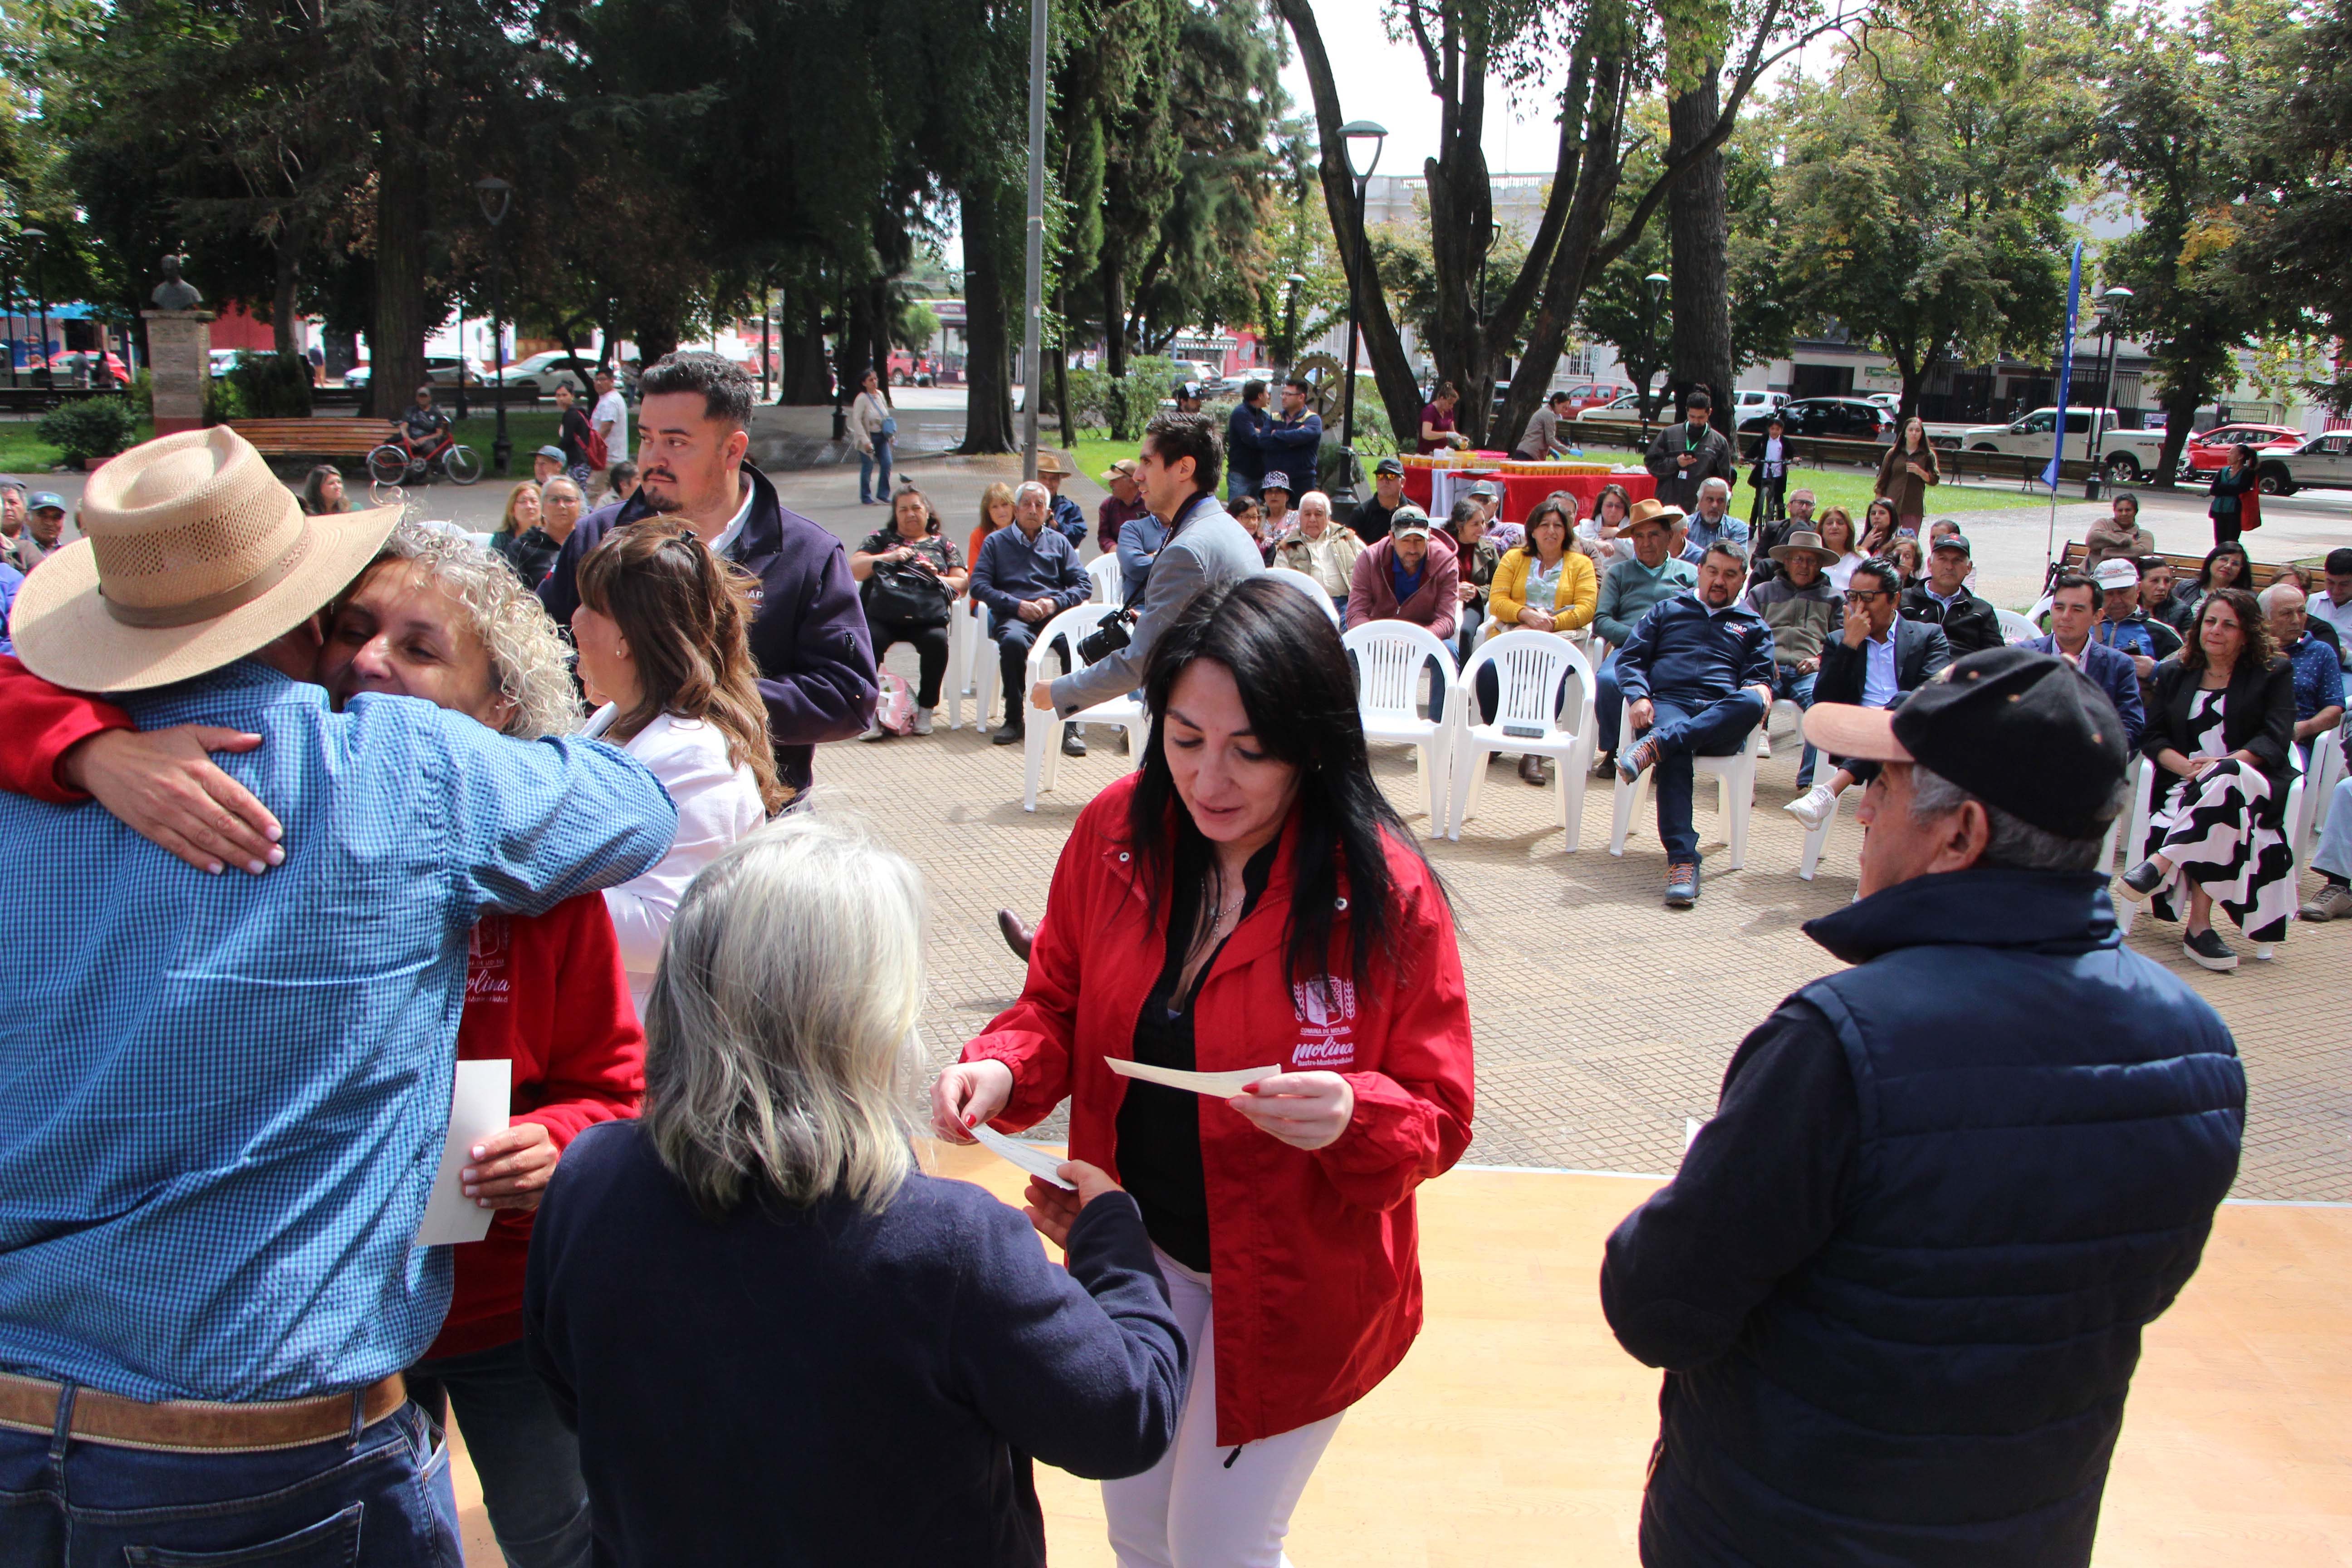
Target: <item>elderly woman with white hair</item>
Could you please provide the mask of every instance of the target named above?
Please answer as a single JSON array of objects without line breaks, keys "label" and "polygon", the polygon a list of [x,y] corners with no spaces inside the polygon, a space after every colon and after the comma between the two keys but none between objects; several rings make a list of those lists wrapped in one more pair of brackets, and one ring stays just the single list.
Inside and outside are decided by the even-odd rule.
[{"label": "elderly woman with white hair", "polygon": [[1354,563],[1366,546],[1355,533],[1334,521],[1329,497],[1321,490],[1309,490],[1300,498],[1292,531],[1276,542],[1274,564],[1303,573],[1316,581],[1332,600],[1335,610],[1344,616],[1351,587]]},{"label": "elderly woman with white hair", "polygon": [[591,1131],[575,1143],[543,1205],[523,1305],[531,1358],[579,1438],[602,1563],[731,1564],[767,1562],[1043,1565],[1046,1552],[1031,1459],[1086,1477],[1126,1477],[1150,1468],[1174,1439],[1188,1357],[1137,1203],[1093,1164],[1061,1163],[1076,1213],[1034,1215],[1067,1251],[1066,1269],[1049,1261],[1020,1215],[980,1188],[917,1169],[904,1096],[923,994],[923,881],[909,862],[850,827],[804,813],[775,823],[735,847],[698,877],[679,908],[648,1007],[647,1101],[644,1120]]}]

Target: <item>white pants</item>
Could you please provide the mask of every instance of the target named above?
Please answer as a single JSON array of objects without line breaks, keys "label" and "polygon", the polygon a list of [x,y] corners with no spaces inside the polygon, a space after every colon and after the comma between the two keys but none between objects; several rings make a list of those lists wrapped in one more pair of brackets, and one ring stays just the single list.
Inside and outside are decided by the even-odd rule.
[{"label": "white pants", "polygon": [[1158,1253],[1157,1260],[1169,1286],[1171,1306],[1192,1352],[1192,1374],[1175,1443],[1157,1466],[1139,1476],[1102,1484],[1109,1538],[1120,1568],[1289,1568],[1282,1547],[1293,1510],[1345,1412],[1246,1446],[1227,1464],[1234,1450],[1216,1445],[1214,1350],[1210,1279]]}]

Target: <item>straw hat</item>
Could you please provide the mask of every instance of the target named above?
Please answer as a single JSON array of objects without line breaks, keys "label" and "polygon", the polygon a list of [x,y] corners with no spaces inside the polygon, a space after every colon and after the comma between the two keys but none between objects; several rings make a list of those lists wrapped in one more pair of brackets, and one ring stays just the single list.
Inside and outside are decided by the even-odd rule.
[{"label": "straw hat", "polygon": [[1653,499],[1645,499],[1633,504],[1620,529],[1620,532],[1626,532],[1642,524],[1655,521],[1670,529],[1685,519],[1685,513],[1680,509]]},{"label": "straw hat", "polygon": [[1785,542],[1767,552],[1772,560],[1785,563],[1794,555],[1801,552],[1813,554],[1826,566],[1835,566],[1842,558],[1823,545],[1818,533],[1808,529],[1790,531]]},{"label": "straw hat", "polygon": [[1076,470],[1053,451],[1046,450],[1039,452],[1038,471],[1040,477],[1054,476],[1067,478],[1075,475]]},{"label": "straw hat", "polygon": [[79,511],[83,537],[47,557],[19,588],[10,621],[16,653],[37,676],[79,690],[116,693],[163,685],[206,673],[265,647],[325,605],[373,560],[400,517],[398,505],[333,516],[308,517],[249,443],[224,426],[152,439],[118,456],[89,478]]}]

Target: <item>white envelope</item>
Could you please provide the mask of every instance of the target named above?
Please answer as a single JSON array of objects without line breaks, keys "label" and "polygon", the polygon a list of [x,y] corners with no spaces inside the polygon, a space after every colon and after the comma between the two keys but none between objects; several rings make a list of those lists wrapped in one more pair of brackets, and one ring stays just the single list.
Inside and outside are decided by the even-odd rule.
[{"label": "white envelope", "polygon": [[474,1242],[483,1239],[497,1211],[481,1207],[463,1193],[458,1173],[472,1162],[471,1148],[478,1142],[510,1125],[511,1063],[508,1059],[457,1061],[449,1124],[439,1169],[414,1246],[424,1247]]},{"label": "white envelope", "polygon": [[1124,1058],[1105,1058],[1109,1068],[1117,1074],[1213,1098],[1229,1099],[1243,1092],[1251,1084],[1283,1072],[1279,1065],[1220,1072],[1192,1072],[1157,1067]]},{"label": "white envelope", "polygon": [[1062,1161],[1050,1153],[997,1132],[983,1123],[967,1130],[978,1143],[1011,1164],[1059,1188],[1075,1191],[1074,1184],[1058,1176],[1057,1169]]}]

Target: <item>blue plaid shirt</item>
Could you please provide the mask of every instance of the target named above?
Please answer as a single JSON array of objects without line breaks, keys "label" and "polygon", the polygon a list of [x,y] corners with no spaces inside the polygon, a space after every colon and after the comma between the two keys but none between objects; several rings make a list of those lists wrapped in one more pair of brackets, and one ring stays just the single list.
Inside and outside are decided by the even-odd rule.
[{"label": "blue plaid shirt", "polygon": [[205,722],[262,734],[257,751],[217,759],[285,823],[286,863],[259,878],[195,872],[90,805],[67,808],[0,794],[0,834],[12,863],[0,883],[0,929],[37,938],[43,961],[21,968],[0,1019],[0,1367],[142,1399],[265,1400],[312,1395],[367,1384],[414,1362],[436,1334],[451,1289],[449,1248],[412,1248],[446,1133],[469,930],[486,906],[530,914],[646,871],[668,850],[676,813],[654,777],[624,752],[590,741],[514,742],[416,699],[363,696],[332,714],[324,691],[248,660],[189,682],[118,699],[142,729]]}]

